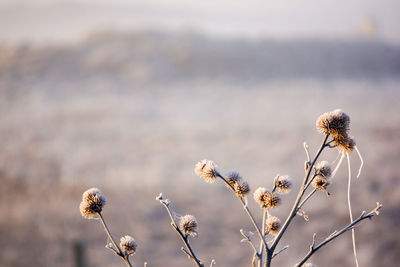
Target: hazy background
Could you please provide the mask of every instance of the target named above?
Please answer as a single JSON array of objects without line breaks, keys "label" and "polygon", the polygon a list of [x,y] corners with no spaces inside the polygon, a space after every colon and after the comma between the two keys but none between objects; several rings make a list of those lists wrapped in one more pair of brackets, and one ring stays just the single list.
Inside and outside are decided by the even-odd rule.
[{"label": "hazy background", "polygon": [[[233,169],[239,170],[254,190],[259,186],[270,187],[276,173],[293,176],[296,190],[302,178],[305,157],[302,145],[305,140],[313,153],[323,138],[315,129],[315,119],[324,112],[340,107],[352,117],[351,129],[366,163],[361,178],[353,181],[353,209],[355,214],[374,208],[377,200],[385,205],[381,215],[356,228],[360,266],[395,266],[399,260],[400,238],[398,231],[400,196],[398,166],[400,158],[400,34],[400,2],[396,1],[283,1],[120,1],[2,0],[0,8],[0,266],[74,266],[74,245],[81,244],[84,248],[87,266],[122,266],[122,261],[104,248],[107,240],[99,222],[84,220],[78,210],[82,192],[93,186],[99,187],[109,199],[104,214],[116,238],[129,233],[139,242],[139,249],[132,262],[139,267],[146,261],[152,266],[189,266],[193,265],[180,250],[181,242],[170,226],[167,214],[154,199],[162,191],[173,203],[177,214],[194,214],[198,220],[200,235],[192,243],[199,257],[208,264],[213,257],[219,266],[249,266],[252,255],[249,245],[240,242],[239,229],[253,230],[238,201],[221,183],[207,184],[193,173],[195,162],[205,158],[214,160],[223,172]],[[331,197],[319,193],[304,207],[311,220],[295,219],[280,245],[290,244],[290,249],[274,259],[276,266],[291,266],[306,253],[315,231],[318,241],[349,222],[346,201],[347,168],[344,164],[330,188]],[[350,233],[339,238],[310,259],[320,266],[354,266]],[[283,198],[283,206],[272,213],[284,220],[295,196],[294,192]],[[261,211],[250,196],[249,205],[260,222]],[[323,159],[334,161],[338,152],[334,149],[323,155]],[[352,166],[354,175],[359,165],[358,158],[352,154]]]}]

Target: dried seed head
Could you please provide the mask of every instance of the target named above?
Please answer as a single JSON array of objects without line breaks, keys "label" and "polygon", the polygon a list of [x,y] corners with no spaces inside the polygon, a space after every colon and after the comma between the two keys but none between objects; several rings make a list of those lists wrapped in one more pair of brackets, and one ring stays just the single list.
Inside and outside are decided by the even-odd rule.
[{"label": "dried seed head", "polygon": [[282,193],[287,193],[291,190],[292,184],[292,183],[291,179],[287,176],[285,176],[277,175],[274,179],[274,185],[277,190]]},{"label": "dried seed head", "polygon": [[277,207],[280,203],[280,198],[278,194],[269,192],[265,188],[261,187],[259,187],[254,193],[254,199],[260,204],[262,208],[273,208]]},{"label": "dried seed head", "polygon": [[187,236],[189,235],[194,236],[198,235],[197,234],[197,229],[198,225],[197,221],[195,217],[191,215],[185,215],[180,218],[179,225],[180,230]]},{"label": "dried seed head", "polygon": [[225,176],[228,183],[233,187],[236,185],[234,184],[243,180],[241,174],[240,176],[239,172],[235,171],[230,171],[225,175],[227,176]]},{"label": "dried seed head", "polygon": [[317,173],[321,175],[327,179],[330,178],[330,177],[332,173],[331,167],[328,161],[321,161],[316,165],[316,169]]},{"label": "dried seed head", "polygon": [[312,186],[318,190],[322,190],[328,192],[326,188],[330,185],[330,182],[324,177],[320,175],[317,175],[312,182]]},{"label": "dried seed head", "polygon": [[336,138],[334,138],[334,145],[338,147],[341,150],[347,152],[352,152],[356,144],[354,138],[346,134],[347,135],[340,136]]},{"label": "dried seed head", "polygon": [[195,169],[194,169],[196,174],[201,177],[207,182],[209,183],[213,183],[217,177],[218,173],[217,167],[215,163],[214,162],[210,160],[204,159],[196,164]]},{"label": "dried seed head", "polygon": [[131,255],[135,253],[138,246],[138,245],[134,239],[134,238],[128,235],[126,235],[120,239],[120,246],[123,252],[127,255]]},{"label": "dried seed head", "polygon": [[333,139],[336,136],[341,136],[347,133],[349,129],[350,119],[350,117],[345,113],[339,109],[329,112],[325,113],[318,117],[316,124],[318,130],[323,133],[332,135]]},{"label": "dried seed head", "polygon": [[234,187],[235,193],[236,193],[238,197],[242,197],[249,193],[250,192],[250,188],[249,184],[245,181],[237,181],[239,182],[235,182]]},{"label": "dried seed head", "polygon": [[82,196],[82,201],[80,204],[80,211],[82,216],[87,219],[91,219],[95,217],[97,214],[101,212],[103,208],[106,203],[106,199],[105,197],[99,189],[95,188],[91,188],[84,192]]},{"label": "dried seed head", "polygon": [[281,227],[281,222],[278,217],[273,216],[269,216],[266,221],[266,229],[265,229],[269,234],[274,235],[278,234],[279,231]]}]

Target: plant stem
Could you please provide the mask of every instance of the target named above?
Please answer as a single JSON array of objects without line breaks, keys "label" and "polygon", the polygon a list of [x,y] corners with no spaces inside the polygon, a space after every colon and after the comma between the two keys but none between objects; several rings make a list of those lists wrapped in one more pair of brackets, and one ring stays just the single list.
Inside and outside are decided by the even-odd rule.
[{"label": "plant stem", "polygon": [[132,263],[131,265],[129,258],[129,255],[125,255],[115,241],[104,219],[101,213],[99,212],[98,214],[104,228],[109,238],[116,249],[116,255],[117,255],[123,259],[127,266],[132,267]]},{"label": "plant stem", "polygon": [[[281,229],[274,239],[272,244],[269,250],[272,252],[267,255],[271,258],[275,249],[287,228],[294,217],[295,217],[298,210],[298,206],[305,192],[307,183],[314,166],[317,160],[321,154],[323,150],[327,145],[326,143],[329,136],[330,135],[326,135],[316,155],[311,163],[305,176],[297,197],[292,208]],[[268,259],[268,256],[266,266],[269,267],[272,259]]]},{"label": "plant stem", "polygon": [[[259,262],[258,266],[261,267],[262,267],[263,255],[264,248],[264,244],[262,240],[260,240],[260,248],[258,253],[259,255]],[[262,230],[263,238],[265,241],[265,223],[267,211],[268,210],[264,208],[263,211],[263,215],[262,224]]]}]

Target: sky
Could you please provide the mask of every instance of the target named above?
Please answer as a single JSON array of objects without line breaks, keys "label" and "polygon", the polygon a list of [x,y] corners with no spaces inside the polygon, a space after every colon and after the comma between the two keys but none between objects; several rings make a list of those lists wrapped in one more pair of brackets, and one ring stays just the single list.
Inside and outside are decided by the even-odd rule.
[{"label": "sky", "polygon": [[388,42],[400,44],[400,0],[295,0],[248,0],[244,1],[236,0],[214,0],[210,1],[170,0],[79,0],[72,1],[60,0],[0,0],[0,43],[21,42],[59,42],[80,40],[90,33],[110,30],[129,31],[147,29],[170,30],[193,30],[212,35],[246,38],[322,38],[345,39],[362,37],[379,39]]}]

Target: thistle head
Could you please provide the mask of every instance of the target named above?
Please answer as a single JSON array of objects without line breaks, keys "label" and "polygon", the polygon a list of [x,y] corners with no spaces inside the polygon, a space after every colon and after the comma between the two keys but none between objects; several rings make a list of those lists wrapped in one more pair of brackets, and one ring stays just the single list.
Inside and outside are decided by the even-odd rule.
[{"label": "thistle head", "polygon": [[85,191],[82,196],[82,201],[80,204],[80,212],[83,217],[87,219],[91,219],[95,217],[97,214],[101,212],[103,208],[106,203],[106,198],[98,188],[92,188]]},{"label": "thistle head", "polygon": [[127,255],[131,255],[135,253],[138,246],[137,242],[134,239],[134,238],[128,235],[126,235],[120,239],[120,246],[123,252]]},{"label": "thistle head", "polygon": [[257,188],[253,195],[256,202],[259,203],[262,208],[266,208],[268,209],[277,207],[280,204],[281,200],[278,194],[270,192],[265,188],[264,187],[260,187],[258,188]]},{"label": "thistle head", "polygon": [[337,138],[334,138],[334,145],[344,152],[349,152],[353,151],[356,144],[354,138],[346,134]]},{"label": "thistle head", "polygon": [[319,116],[316,122],[317,129],[322,133],[329,134],[334,138],[337,136],[341,136],[347,133],[349,129],[350,119],[350,117],[345,113],[339,109],[336,109],[336,110],[322,114],[323,115]]},{"label": "thistle head", "polygon": [[278,217],[273,216],[269,216],[266,221],[266,226],[265,224],[266,229],[265,229],[269,234],[274,235],[278,234],[281,227],[281,222]]},{"label": "thistle head", "polygon": [[332,170],[330,164],[329,165],[328,161],[320,161],[316,166],[316,170],[317,174],[318,174],[326,178],[326,179],[330,178],[332,174]]},{"label": "thistle head", "polygon": [[234,171],[229,171],[225,176],[227,182],[233,187],[234,187],[235,183],[237,183],[243,180],[242,176],[239,173],[239,172],[232,170]]},{"label": "thistle head", "polygon": [[194,170],[196,174],[200,177],[202,177],[205,181],[209,183],[213,183],[216,179],[218,174],[218,171],[217,166],[213,161],[205,159],[196,164]]},{"label": "thistle head", "polygon": [[196,218],[192,215],[184,215],[186,216],[182,216],[179,221],[179,229],[187,236],[191,235],[193,237],[197,235],[197,230],[198,224]]},{"label": "thistle head", "polygon": [[250,192],[250,188],[249,184],[245,181],[239,181],[235,183],[233,187],[235,192],[236,193],[238,197],[243,197],[249,193]]},{"label": "thistle head", "polygon": [[327,188],[330,184],[330,182],[324,177],[320,175],[317,175],[312,182],[312,186],[316,189],[318,190],[322,190],[326,192],[329,196],[329,191],[328,193]]},{"label": "thistle head", "polygon": [[281,193],[287,193],[291,190],[292,186],[292,182],[291,179],[287,176],[285,176],[277,175],[274,179],[274,187]]}]

